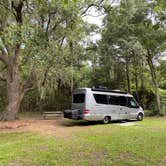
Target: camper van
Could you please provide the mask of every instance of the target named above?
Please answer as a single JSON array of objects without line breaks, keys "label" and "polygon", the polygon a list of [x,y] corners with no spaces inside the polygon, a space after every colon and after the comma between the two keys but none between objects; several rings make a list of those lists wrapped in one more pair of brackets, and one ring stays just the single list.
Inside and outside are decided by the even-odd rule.
[{"label": "camper van", "polygon": [[65,110],[64,113],[64,118],[79,120],[81,119],[89,121],[102,121],[106,124],[114,120],[124,120],[135,119],[139,121],[142,121],[144,116],[144,112],[142,108],[137,102],[131,94],[117,90],[109,90],[105,88],[81,88],[76,90],[73,94],[72,99],[72,106],[71,110]]}]

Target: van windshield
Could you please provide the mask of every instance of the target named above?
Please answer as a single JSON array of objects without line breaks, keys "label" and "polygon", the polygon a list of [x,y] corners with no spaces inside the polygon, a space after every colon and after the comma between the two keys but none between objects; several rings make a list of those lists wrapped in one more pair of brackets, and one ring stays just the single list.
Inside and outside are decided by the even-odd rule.
[{"label": "van windshield", "polygon": [[128,97],[128,107],[133,108],[139,108],[139,105],[133,97]]},{"label": "van windshield", "polygon": [[85,101],[85,94],[83,93],[79,94],[74,94],[73,97],[73,103],[84,103]]}]

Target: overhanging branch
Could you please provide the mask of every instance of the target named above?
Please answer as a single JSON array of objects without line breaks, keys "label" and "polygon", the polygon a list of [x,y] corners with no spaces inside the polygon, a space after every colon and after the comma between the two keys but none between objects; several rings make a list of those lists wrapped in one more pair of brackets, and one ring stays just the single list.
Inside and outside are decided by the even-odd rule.
[{"label": "overhanging branch", "polygon": [[[88,5],[86,9],[84,9],[84,12],[83,10],[81,14],[82,16],[85,15],[88,10],[92,7],[97,7],[98,9],[102,9],[101,8],[105,10],[105,7],[101,4],[105,1],[103,0],[102,0],[97,3],[92,3]],[[80,8],[80,10],[81,10],[81,9]]]}]

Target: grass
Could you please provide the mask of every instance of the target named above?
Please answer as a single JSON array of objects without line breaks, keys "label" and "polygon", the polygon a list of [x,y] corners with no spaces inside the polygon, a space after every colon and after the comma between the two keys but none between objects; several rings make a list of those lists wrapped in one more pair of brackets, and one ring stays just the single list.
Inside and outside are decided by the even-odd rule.
[{"label": "grass", "polygon": [[28,118],[26,119],[30,118],[34,118],[34,119],[38,118],[42,118],[42,113],[40,112],[20,112],[19,115],[20,118],[25,118],[23,119]]},{"label": "grass", "polygon": [[[39,135],[35,133],[0,133],[0,166],[11,166],[9,165],[18,166],[33,166],[31,165],[40,166],[79,166],[77,165],[84,166],[107,166],[114,165],[118,166],[125,165],[129,165],[162,166],[166,165],[166,123],[165,118],[145,118],[145,120],[137,123],[139,125],[133,126],[120,126],[116,123],[112,123],[107,125],[98,124],[86,126],[88,130],[81,131],[78,133],[69,137],[56,138],[52,136],[50,137],[45,136],[45,137]],[[88,123],[76,122],[70,122],[76,125],[85,125]]]}]

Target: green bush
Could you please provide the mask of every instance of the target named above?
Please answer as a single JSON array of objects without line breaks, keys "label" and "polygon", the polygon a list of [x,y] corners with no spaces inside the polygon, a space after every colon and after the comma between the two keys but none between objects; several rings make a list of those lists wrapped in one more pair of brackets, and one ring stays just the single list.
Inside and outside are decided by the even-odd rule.
[{"label": "green bush", "polygon": [[164,89],[159,89],[161,102],[161,114],[166,115],[166,90]]},{"label": "green bush", "polygon": [[144,89],[146,88],[142,89],[144,88],[140,89],[136,92],[135,90],[133,93],[134,96],[141,106],[145,109],[151,109],[152,106],[155,100],[155,96],[154,92],[150,89]]}]

